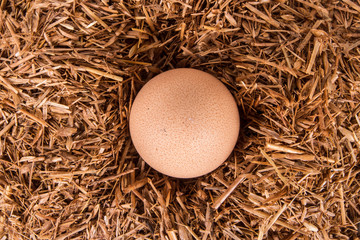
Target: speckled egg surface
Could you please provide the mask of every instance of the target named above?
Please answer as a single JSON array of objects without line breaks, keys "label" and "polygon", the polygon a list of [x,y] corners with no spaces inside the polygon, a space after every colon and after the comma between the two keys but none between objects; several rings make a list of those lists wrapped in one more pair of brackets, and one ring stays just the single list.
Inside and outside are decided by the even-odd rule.
[{"label": "speckled egg surface", "polygon": [[221,165],[231,153],[237,141],[240,125],[240,120],[237,105],[229,90],[215,77],[203,71],[187,68],[181,68],[164,72],[151,79],[138,93],[132,105],[130,116],[130,132],[133,143],[140,156],[154,169],[169,176],[180,178],[193,178],[209,173]]}]

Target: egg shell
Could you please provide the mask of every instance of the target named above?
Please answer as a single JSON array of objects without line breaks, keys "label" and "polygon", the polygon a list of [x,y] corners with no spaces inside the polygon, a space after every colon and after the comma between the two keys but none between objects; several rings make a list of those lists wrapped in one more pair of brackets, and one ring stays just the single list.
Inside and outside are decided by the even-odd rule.
[{"label": "egg shell", "polygon": [[187,68],[180,68],[161,73],[146,83],[136,96],[131,109],[129,127],[133,144],[140,155],[153,169],[170,176],[180,178],[193,178],[209,173],[221,165],[231,153],[237,141],[240,125],[240,119],[238,110],[235,100],[225,85],[212,75],[199,70]]}]

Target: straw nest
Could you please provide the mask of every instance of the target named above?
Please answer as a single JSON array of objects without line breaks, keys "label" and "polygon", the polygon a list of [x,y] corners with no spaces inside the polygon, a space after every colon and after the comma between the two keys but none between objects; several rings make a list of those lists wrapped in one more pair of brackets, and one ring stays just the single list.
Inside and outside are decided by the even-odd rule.
[{"label": "straw nest", "polygon": [[[274,239],[358,239],[360,224],[360,169],[359,165],[360,133],[360,2],[348,0],[337,1],[299,0],[258,1],[204,0],[123,1],[119,0],[68,1],[46,0],[0,0],[0,10],[0,239]],[[211,73],[225,83],[237,100],[242,119],[241,134],[234,152],[222,166],[212,173],[196,179],[180,180],[167,177],[151,169],[139,156],[132,145],[128,130],[128,116],[136,93],[152,77],[163,71],[180,67],[192,67]]]}]

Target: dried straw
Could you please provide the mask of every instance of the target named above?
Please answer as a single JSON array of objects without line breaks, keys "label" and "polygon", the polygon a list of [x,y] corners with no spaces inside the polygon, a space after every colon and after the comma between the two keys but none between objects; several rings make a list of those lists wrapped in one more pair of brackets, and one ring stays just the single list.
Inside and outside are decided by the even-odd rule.
[{"label": "dried straw", "polygon": [[[359,239],[360,219],[360,92],[360,2],[355,0],[331,1],[291,0],[263,1],[197,1],[191,0],[179,1],[51,0],[1,0],[0,8],[0,239],[274,239]],[[138,91],[147,81],[160,72],[177,67],[192,67],[211,73],[223,81],[235,96],[241,115],[241,132],[238,143],[229,159],[213,173],[196,179],[181,180],[169,178],[151,169],[137,154],[129,138],[128,119],[132,103]]]}]

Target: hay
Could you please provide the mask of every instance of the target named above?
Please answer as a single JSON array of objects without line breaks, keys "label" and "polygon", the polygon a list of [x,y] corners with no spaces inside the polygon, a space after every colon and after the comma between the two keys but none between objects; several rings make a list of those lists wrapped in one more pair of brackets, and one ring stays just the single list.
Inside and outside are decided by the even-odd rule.
[{"label": "hay", "polygon": [[[360,133],[360,2],[348,0],[338,1],[282,0],[274,1],[139,1],[99,0],[90,1],[21,0],[2,0],[0,6],[0,196],[0,239],[290,239],[358,239],[360,226],[360,169],[359,165]],[[154,171],[139,158],[129,138],[128,119],[133,100],[140,88],[159,72],[178,67],[193,67],[211,73],[223,81],[236,97],[242,119],[241,133],[237,147],[227,161],[213,173],[196,179],[182,180],[169,178]]]}]

